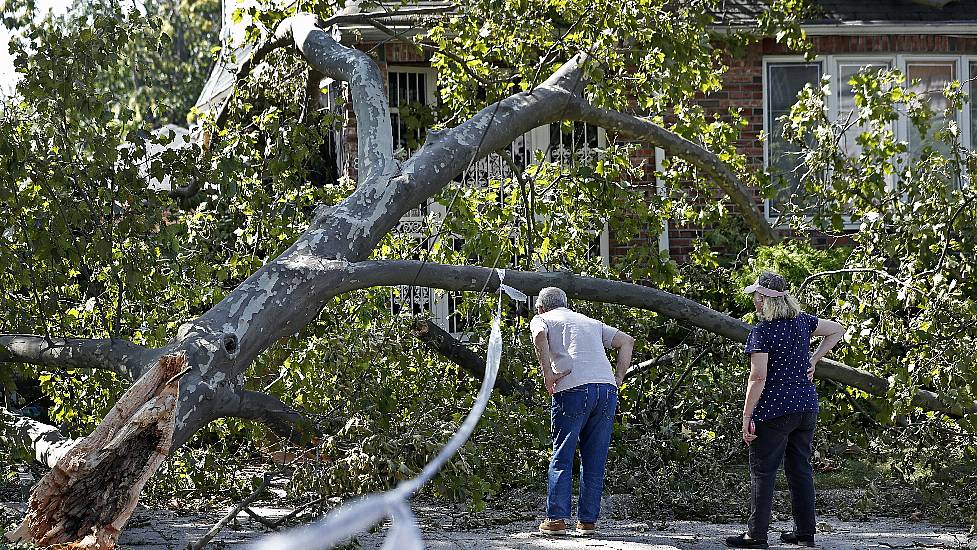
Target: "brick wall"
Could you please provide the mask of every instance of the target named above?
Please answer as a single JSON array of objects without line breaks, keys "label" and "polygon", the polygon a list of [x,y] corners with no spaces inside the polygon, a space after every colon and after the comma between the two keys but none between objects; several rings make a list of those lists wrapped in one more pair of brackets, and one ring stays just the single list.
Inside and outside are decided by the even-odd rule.
[{"label": "brick wall", "polygon": [[[726,115],[730,107],[742,109],[742,115],[749,121],[737,143],[737,150],[747,157],[749,166],[759,170],[764,167],[763,144],[759,139],[763,126],[764,111],[762,82],[763,58],[770,55],[789,55],[793,52],[767,38],[756,48],[750,48],[743,57],[727,59],[728,71],[724,77],[722,90],[699,99],[698,103],[710,114]],[[977,54],[977,37],[934,35],[858,35],[854,36],[816,36],[810,38],[816,53],[824,55],[851,54],[951,54],[960,55]],[[691,241],[704,233],[708,228],[677,225],[673,221],[669,227],[670,255],[679,263],[687,261]],[[612,250],[617,254],[623,254],[631,246],[658,246],[658,235],[651,235],[627,242],[616,242],[612,236]],[[653,169],[655,158],[646,151],[641,151],[635,155],[635,162],[643,161]],[[813,234],[812,241],[816,245],[825,245],[829,239]],[[757,194],[757,208],[762,211],[764,205]],[[646,180],[653,182],[653,176],[649,173]]]}]

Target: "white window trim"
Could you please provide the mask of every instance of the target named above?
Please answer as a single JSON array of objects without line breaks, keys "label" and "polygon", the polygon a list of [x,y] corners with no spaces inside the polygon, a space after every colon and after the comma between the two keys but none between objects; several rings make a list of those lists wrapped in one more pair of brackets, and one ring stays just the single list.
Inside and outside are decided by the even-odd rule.
[{"label": "white window trim", "polygon": [[[654,151],[654,156],[656,179],[655,177],[656,193],[663,199],[667,197],[667,191],[664,179],[661,175],[664,171],[664,163],[665,153],[664,149],[656,147]],[[658,238],[658,245],[659,253],[670,251],[669,220],[665,219],[662,230]]]},{"label": "white window trim", "polygon": [[977,97],[971,95],[972,85],[973,84],[966,82],[972,78],[977,78],[977,74],[971,74],[970,68],[972,64],[977,64],[977,56],[967,55],[969,56],[961,56],[959,79],[969,97],[969,102],[965,103],[962,110],[968,115],[963,117],[963,121],[960,126],[962,135],[963,135],[969,149],[977,149],[977,140],[972,139],[973,137],[972,125],[977,121],[972,120],[969,115],[972,102],[977,101]]},{"label": "white window trim", "polygon": [[[827,104],[829,120],[836,121],[839,115],[838,91],[840,84],[838,80],[838,63],[847,64],[861,62],[866,64],[887,62],[889,66],[901,70],[905,75],[908,63],[933,61],[938,62],[954,61],[954,73],[957,80],[963,83],[974,75],[970,75],[970,64],[977,62],[977,56],[956,54],[881,53],[856,53],[858,54],[818,55],[812,60],[807,60],[801,55],[786,55],[764,56],[762,64],[762,126],[765,136],[769,136],[769,105],[768,66],[772,64],[787,63],[821,63],[823,75],[831,75],[830,85],[832,93],[828,97]],[[972,143],[971,124],[969,113],[969,103],[956,112],[956,121],[960,129],[961,143],[972,149],[977,148],[977,143]],[[908,142],[910,123],[907,116],[902,115],[896,120],[894,126],[895,139]],[[769,137],[762,142],[764,170],[769,170]],[[764,199],[764,215],[769,222],[776,221],[777,217],[771,215],[769,199]],[[845,229],[857,229],[860,225],[845,219]],[[970,94],[969,86],[965,86],[965,93]],[[977,98],[971,97],[969,101],[975,101]]]}]

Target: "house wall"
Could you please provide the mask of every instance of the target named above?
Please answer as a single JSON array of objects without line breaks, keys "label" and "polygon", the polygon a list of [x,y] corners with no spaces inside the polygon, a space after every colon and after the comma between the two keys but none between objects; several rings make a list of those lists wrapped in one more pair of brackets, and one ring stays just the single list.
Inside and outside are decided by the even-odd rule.
[{"label": "house wall", "polygon": [[[764,126],[763,60],[767,56],[784,56],[794,53],[770,39],[765,39],[758,48],[749,48],[743,57],[727,59],[728,70],[724,77],[722,90],[699,99],[698,103],[710,114],[726,115],[730,107],[740,108],[748,123],[737,142],[737,150],[748,158],[748,165],[756,169],[764,169],[764,143],[759,139]],[[810,38],[816,54],[823,55],[938,54],[977,55],[977,36],[905,35],[814,36]],[[671,223],[667,229],[670,256],[680,263],[687,261],[693,240],[703,235],[708,228]],[[612,234],[612,253],[620,255],[633,246],[657,246],[658,236],[647,234],[626,243],[615,241]],[[654,167],[653,151],[643,149],[635,155],[636,162],[644,161],[646,166]],[[811,235],[814,245],[826,245],[830,239],[821,235]],[[762,211],[764,207],[762,199],[756,194],[756,207]],[[649,183],[654,180],[650,170],[646,177]]]},{"label": "house wall", "polygon": [[[794,53],[770,39],[760,42],[760,47],[748,48],[743,56],[726,59],[728,69],[724,77],[722,90],[699,99],[698,103],[709,113],[725,117],[730,108],[739,108],[748,123],[736,144],[738,151],[746,157],[751,168],[761,170],[765,167],[764,144],[760,139],[764,126],[764,58],[768,56],[785,56]],[[809,37],[817,55],[941,54],[962,55],[977,55],[977,36],[956,36],[927,34],[824,36]],[[427,56],[408,43],[389,42],[384,44],[358,44],[359,48],[374,56],[385,76],[390,65],[429,67]],[[681,224],[671,221],[667,230],[667,244],[670,256],[680,263],[687,261],[693,241],[708,231],[708,227]],[[625,241],[610,234],[610,254],[612,259],[626,254],[629,248],[637,246],[659,247],[663,236],[653,228],[646,228],[634,239]],[[632,160],[646,167],[644,180],[633,183],[644,186],[644,191],[649,197],[656,192],[654,169],[656,162],[654,148],[638,146]],[[355,150],[355,126],[350,109],[346,137],[348,150]],[[810,235],[815,246],[828,245],[829,239],[822,235]],[[718,190],[712,196],[699,196],[699,202],[722,200]],[[764,201],[756,194],[756,207],[763,211]],[[355,178],[355,166],[347,166],[347,173]]]}]

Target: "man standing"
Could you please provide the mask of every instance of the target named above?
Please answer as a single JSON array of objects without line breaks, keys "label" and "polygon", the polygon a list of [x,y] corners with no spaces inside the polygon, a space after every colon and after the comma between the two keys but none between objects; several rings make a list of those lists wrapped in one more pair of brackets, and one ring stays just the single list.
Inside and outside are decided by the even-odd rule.
[{"label": "man standing", "polygon": [[[569,309],[565,292],[557,287],[547,287],[540,291],[536,304],[537,314],[529,324],[547,391],[552,394],[551,424],[553,451],[548,470],[548,494],[546,518],[539,526],[539,532],[548,535],[565,535],[568,530],[571,502],[573,457],[579,442],[581,457],[577,533],[589,535],[596,532],[596,522],[599,515],[605,468],[618,396],[616,391],[629,367],[635,339],[624,332]],[[616,371],[612,369],[605,352],[607,346],[618,350]]]}]

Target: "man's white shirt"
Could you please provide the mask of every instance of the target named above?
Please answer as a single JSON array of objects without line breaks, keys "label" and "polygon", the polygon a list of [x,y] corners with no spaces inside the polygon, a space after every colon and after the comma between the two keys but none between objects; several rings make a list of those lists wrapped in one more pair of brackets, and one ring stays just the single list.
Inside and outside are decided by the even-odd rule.
[{"label": "man's white shirt", "polygon": [[616,384],[613,368],[606,355],[605,348],[609,348],[618,329],[564,307],[560,307],[537,315],[530,321],[530,329],[534,339],[541,332],[546,334],[552,360],[553,369],[557,374],[570,373],[557,382],[556,392],[591,383],[603,383]]}]

